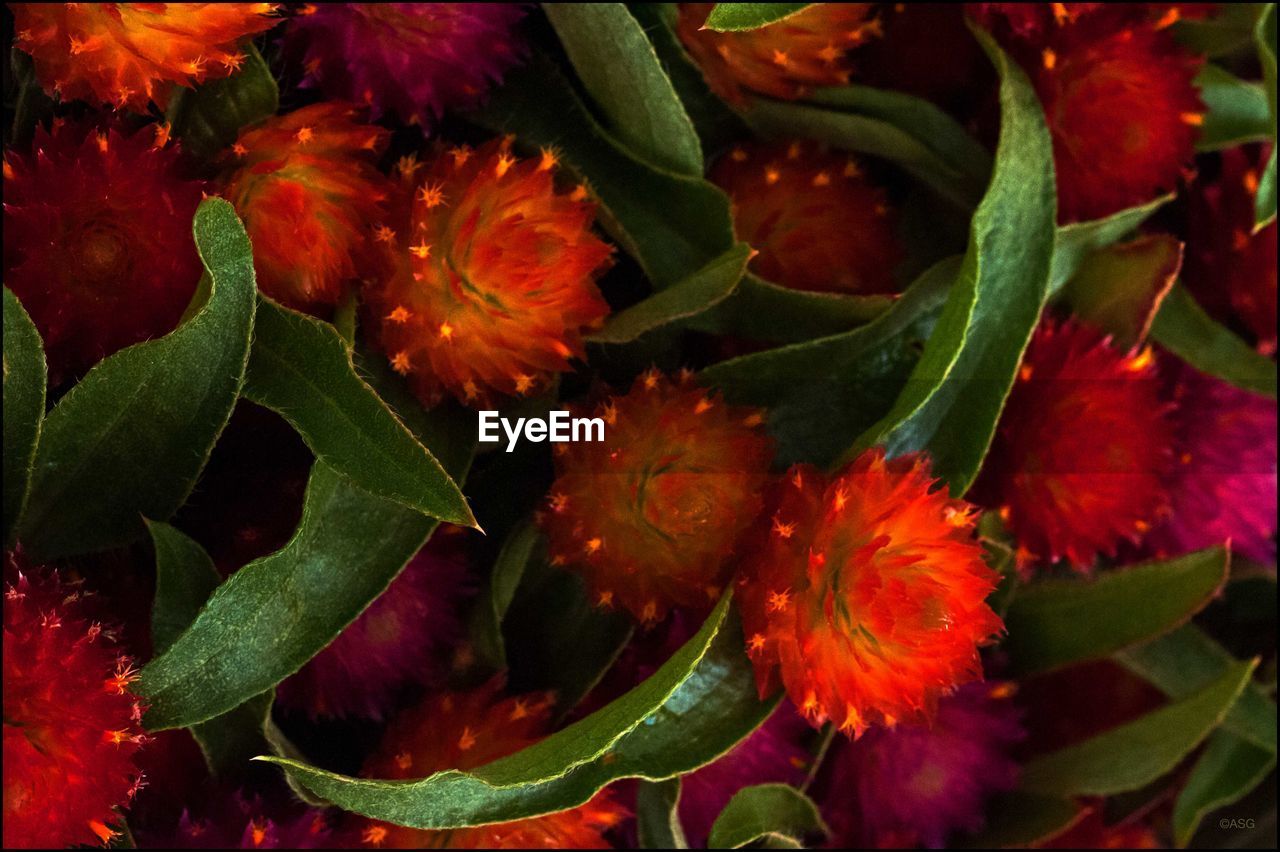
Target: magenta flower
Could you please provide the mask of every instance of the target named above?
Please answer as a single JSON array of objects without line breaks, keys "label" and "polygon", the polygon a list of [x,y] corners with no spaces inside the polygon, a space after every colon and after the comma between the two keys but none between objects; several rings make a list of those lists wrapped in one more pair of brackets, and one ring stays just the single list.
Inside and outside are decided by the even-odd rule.
[{"label": "magenta flower", "polygon": [[259,796],[247,796],[239,792],[206,798],[202,806],[205,815],[194,817],[184,808],[175,827],[170,831],[156,832],[145,829],[134,832],[139,848],[208,849],[310,849],[331,847],[332,833],[321,811],[296,805],[267,806]]},{"label": "magenta flower", "polygon": [[899,725],[893,729],[874,727],[857,740],[837,739],[824,771],[822,809],[837,845],[886,848],[920,846],[940,848],[954,831],[976,832],[983,825],[985,800],[993,793],[1011,790],[1017,781],[1018,766],[1009,755],[1010,747],[1025,737],[1019,710],[1008,699],[1012,691],[1006,684],[976,682],[967,684],[939,702],[933,725]]},{"label": "magenta flower", "polygon": [[1172,382],[1177,460],[1168,480],[1172,511],[1167,520],[1151,532],[1143,542],[1145,552],[1159,556],[1174,556],[1230,541],[1234,551],[1259,562],[1274,562],[1277,506],[1277,403],[1169,359],[1163,364]]},{"label": "magenta flower", "polygon": [[416,683],[432,684],[444,675],[450,653],[461,637],[460,602],[472,592],[464,562],[451,556],[444,556],[434,542],[417,554],[388,589],[323,651],[277,688],[277,704],[286,709],[302,711],[313,717],[351,717],[382,718],[402,687]]},{"label": "magenta flower", "polygon": [[285,47],[300,58],[307,75],[303,85],[317,85],[327,97],[368,104],[376,117],[391,111],[404,120],[428,125],[447,109],[473,107],[504,73],[524,58],[526,48],[513,30],[525,13],[520,4],[408,3],[381,3],[373,4],[318,4],[307,7],[307,13],[290,21]]}]

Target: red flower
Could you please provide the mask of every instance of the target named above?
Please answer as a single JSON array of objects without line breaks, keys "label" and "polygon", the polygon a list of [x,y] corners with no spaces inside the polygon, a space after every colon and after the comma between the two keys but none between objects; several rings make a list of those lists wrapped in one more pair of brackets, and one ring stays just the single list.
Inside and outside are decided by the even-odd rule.
[{"label": "red flower", "polygon": [[173,84],[187,87],[234,73],[246,59],[239,46],[243,39],[271,28],[278,21],[268,16],[276,6],[268,3],[12,3],[17,47],[34,56],[36,76],[49,94],[57,93],[63,100],[84,99],[96,105],[103,102],[145,113],[150,100],[165,109]]},{"label": "red flower", "polygon": [[[1094,11],[1091,4],[1063,4],[1064,11],[1046,22],[1045,6],[1025,7],[1013,19],[1015,31],[1029,40],[1011,45],[1029,70],[1044,109],[1053,142],[1058,196],[1058,219],[1063,222],[1095,219],[1144,202],[1174,189],[1192,158],[1205,107],[1193,82],[1202,61],[1183,50],[1168,33],[1131,9]],[[1020,22],[1026,16],[1037,23]]]},{"label": "red flower", "polygon": [[[538,741],[546,733],[553,700],[547,693],[500,699],[502,683],[498,678],[475,690],[444,695],[403,713],[388,727],[379,750],[365,763],[364,776],[386,779],[417,779],[448,769],[468,770],[512,754]],[[366,846],[397,848],[499,848],[522,849],[545,848],[610,848],[603,834],[620,823],[627,815],[609,790],[603,790],[587,803],[573,809],[534,818],[462,829],[431,831],[413,829],[370,820],[363,826],[359,840]]]},{"label": "red flower", "polygon": [[127,805],[143,782],[132,757],[145,739],[139,724],[143,710],[129,688],[137,675],[129,660],[115,650],[113,635],[85,614],[84,594],[53,576],[35,581],[19,573],[5,588],[3,657],[4,661],[4,801],[3,842],[5,847],[47,848],[104,844],[120,833],[111,827],[120,818],[114,809]]},{"label": "red flower", "polygon": [[702,28],[715,3],[680,3],[676,33],[715,94],[736,105],[744,104],[752,93],[783,99],[801,98],[813,87],[847,84],[852,67],[847,52],[880,33],[880,23],[873,15],[873,3],[817,3],[778,22],[757,29],[737,32],[719,32]]},{"label": "red flower", "polygon": [[557,192],[553,178],[556,157],[549,149],[539,159],[519,160],[511,152],[509,139],[492,141],[475,151],[464,146],[440,152],[424,170],[409,160],[401,171],[414,188],[408,221],[398,229],[386,228],[380,233],[388,252],[388,273],[368,289],[375,340],[424,401],[433,402],[445,388],[463,401],[480,403],[493,393],[526,394],[545,385],[555,373],[569,369],[571,359],[583,355],[582,332],[598,325],[609,311],[593,280],[609,263],[612,249],[591,231],[595,210],[582,187],[568,193]]},{"label": "red flower", "polygon": [[100,133],[88,127],[56,123],[51,133],[37,128],[31,156],[9,154],[5,161],[4,248],[5,282],[20,299],[43,336],[52,385],[81,372],[115,350],[168,332],[176,325],[194,293],[202,271],[192,235],[192,218],[202,196],[203,183],[183,178],[176,148],[158,146],[159,135],[146,128],[127,137],[113,128]]},{"label": "red flower", "polygon": [[366,268],[374,241],[373,224],[386,216],[382,206],[391,188],[374,165],[388,138],[387,130],[354,121],[355,109],[340,103],[319,103],[273,119],[243,133],[231,150],[230,165],[224,180],[226,198],[234,204],[252,240],[259,286],[266,295],[301,310],[337,303],[345,285]]},{"label": "red flower", "polygon": [[1173,432],[1150,350],[1123,352],[1099,331],[1077,322],[1046,320],[1035,332],[1000,421],[977,491],[983,503],[997,508],[1020,544],[1020,559],[1066,560],[1074,567],[1087,570],[1098,554],[1113,555],[1121,541],[1137,541],[1168,508],[1164,478],[1172,462]]},{"label": "red flower", "polygon": [[882,191],[864,178],[856,162],[847,154],[822,151],[814,143],[794,142],[787,145],[740,145],[718,159],[708,176],[732,198],[735,232],[758,252],[751,263],[755,271],[772,282],[796,289],[867,294],[895,292],[892,271],[903,255],[896,234],[896,220]]},{"label": "red flower", "polygon": [[982,677],[978,649],[1003,629],[1002,621],[984,602],[997,580],[974,536],[976,509],[952,497],[931,477],[927,458],[913,454],[887,461],[881,449],[868,450],[830,479],[810,466],[796,466],[776,485],[746,542],[738,594],[747,644],[761,696],[769,695],[780,682],[793,702],[815,727],[830,719],[843,731],[858,737],[871,723],[891,725],[907,717],[931,716],[937,699],[961,684]]},{"label": "red flower", "polygon": [[664,617],[671,605],[704,608],[721,594],[735,540],[760,508],[760,493],[772,455],[759,411],[731,406],[685,380],[675,384],[652,370],[637,379],[629,395],[612,398],[596,410],[605,423],[605,441],[562,444],[556,460],[558,476],[551,489],[548,509],[541,516],[553,565],[566,565],[583,573],[597,603],[622,606],[643,623],[651,623]]}]

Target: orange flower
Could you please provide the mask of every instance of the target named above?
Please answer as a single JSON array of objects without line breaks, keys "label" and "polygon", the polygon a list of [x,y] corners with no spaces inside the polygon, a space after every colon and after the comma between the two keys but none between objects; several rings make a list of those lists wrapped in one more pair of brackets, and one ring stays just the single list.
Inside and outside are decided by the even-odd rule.
[{"label": "orange flower", "polygon": [[[501,679],[495,679],[475,690],[444,695],[403,713],[388,727],[379,750],[365,763],[364,776],[386,779],[416,779],[449,769],[468,770],[509,755],[537,742],[546,732],[553,700],[548,693],[500,699]],[[609,790],[603,790],[588,802],[571,810],[523,820],[454,830],[420,830],[369,820],[362,828],[359,839],[364,846],[399,848],[531,849],[536,848],[610,848],[603,834],[628,816]]]},{"label": "orange flower", "polygon": [[609,311],[593,280],[609,263],[612,249],[591,231],[595,208],[581,187],[569,193],[557,192],[554,181],[555,154],[548,150],[538,159],[518,160],[511,152],[509,138],[474,149],[462,147],[440,152],[426,169],[408,160],[400,171],[414,188],[407,225],[384,230],[380,237],[389,254],[387,274],[368,289],[374,337],[397,371],[410,377],[413,388],[426,403],[434,402],[444,388],[468,403],[482,402],[495,393],[525,395],[544,386],[556,372],[568,370],[572,359],[583,355],[582,331],[597,326]]},{"label": "orange flower", "polygon": [[847,84],[851,70],[847,52],[880,33],[880,23],[872,14],[874,3],[817,3],[778,22],[753,30],[724,33],[702,28],[715,3],[680,4],[676,32],[713,92],[735,105],[744,105],[751,93],[786,99],[802,98],[812,87]]},{"label": "orange flower", "polygon": [[1020,565],[1038,558],[1053,561],[1064,558],[1074,567],[1087,570],[1099,553],[1114,554],[1120,542],[1138,540],[1167,511],[1168,497],[1163,479],[1172,465],[1173,429],[1160,389],[1151,350],[1123,352],[1098,331],[1074,321],[1047,321],[1035,333],[998,425],[997,433],[975,492],[983,504],[997,508],[1020,544]]},{"label": "orange flower", "polygon": [[172,84],[188,87],[234,73],[246,59],[238,46],[243,39],[271,28],[278,20],[268,16],[276,7],[268,3],[12,3],[17,47],[33,56],[37,77],[48,93],[57,93],[63,100],[80,99],[144,112],[152,100],[162,109],[166,108]]},{"label": "orange flower", "polygon": [[348,105],[326,102],[305,107],[287,115],[274,117],[242,134],[228,156],[228,169],[223,181],[226,195],[244,221],[253,244],[258,283],[264,294],[302,310],[339,301],[344,285],[360,273],[373,253],[374,233],[370,224],[384,219],[383,203],[391,190],[386,178],[374,168],[378,154],[385,148],[388,131],[352,120],[356,111]]},{"label": "orange flower", "polygon": [[654,371],[639,376],[629,395],[611,398],[596,410],[605,423],[605,441],[563,444],[556,460],[558,474],[541,521],[548,535],[552,561],[582,571],[599,605],[620,605],[645,624],[663,618],[671,605],[705,608],[721,594],[734,541],[755,516],[772,453],[760,412],[728,405],[709,392],[683,380],[677,385]]},{"label": "orange flower", "polygon": [[857,164],[849,155],[824,151],[813,143],[799,141],[781,145],[752,144],[736,147],[718,159],[708,176],[732,198],[735,232],[758,252],[751,262],[755,271],[772,282],[797,289],[867,294],[895,292],[893,269],[903,255],[896,233],[896,220],[882,191],[864,178]]},{"label": "orange flower", "polygon": [[829,719],[855,737],[873,723],[892,725],[901,718],[931,715],[937,698],[982,675],[978,650],[1004,628],[1000,619],[984,602],[998,581],[974,536],[976,509],[952,497],[931,477],[927,458],[913,454],[886,461],[883,450],[873,448],[831,478],[808,466],[795,467],[775,488],[741,550],[747,555],[738,584],[744,631],[762,697],[774,691],[780,680],[792,701],[816,728]]}]

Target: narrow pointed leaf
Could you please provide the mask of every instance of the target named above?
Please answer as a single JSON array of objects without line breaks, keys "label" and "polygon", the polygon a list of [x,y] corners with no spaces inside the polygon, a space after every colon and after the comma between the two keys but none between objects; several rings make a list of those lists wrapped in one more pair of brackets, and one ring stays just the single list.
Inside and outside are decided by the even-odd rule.
[{"label": "narrow pointed leaf", "polygon": [[46,385],[46,366],[40,334],[17,298],[6,286],[3,295],[3,538],[6,545],[26,502],[39,434],[44,416]]},{"label": "narrow pointed leaf", "polygon": [[709,833],[707,847],[713,849],[736,849],[765,838],[778,836],[798,841],[806,835],[827,831],[816,806],[805,794],[786,784],[762,784],[745,788],[736,793],[717,817]]},{"label": "narrow pointed leaf", "polygon": [[1216,728],[1249,680],[1256,665],[1255,660],[1233,664],[1217,679],[1195,694],[1076,745],[1036,758],[1024,767],[1020,787],[1028,792],[1059,796],[1110,795],[1142,788],[1171,770]]},{"label": "narrow pointed leaf", "polygon": [[1172,826],[1177,847],[1183,848],[1188,845],[1205,816],[1238,800],[1255,788],[1275,767],[1276,755],[1258,747],[1224,730],[1219,730],[1212,735],[1175,802],[1172,818]]},{"label": "narrow pointed leaf", "polygon": [[739,31],[755,29],[780,21],[803,10],[813,4],[805,3],[716,3],[705,24],[706,28],[717,31]]},{"label": "narrow pointed leaf", "polygon": [[243,381],[253,325],[255,290],[250,241],[229,203],[212,197],[199,205],[193,224],[196,245],[207,272],[208,300],[178,328],[165,337],[129,347],[101,361],[63,397],[46,418],[36,456],[30,495],[19,532],[20,541],[40,559],[100,550],[126,543],[144,534],[142,517],[164,520],[183,504],[232,410]]},{"label": "narrow pointed leaf", "polygon": [[297,429],[317,458],[365,490],[447,522],[474,527],[476,523],[462,493],[429,450],[422,445],[381,398],[354,370],[351,351],[333,326],[261,298],[243,395],[254,402],[277,411]]},{"label": "narrow pointed leaf", "polygon": [[695,177],[701,177],[703,169],[701,146],[696,132],[642,27],[622,3],[551,3],[543,7],[584,87],[603,115],[606,126],[637,155],[658,166]]},{"label": "narrow pointed leaf", "polygon": [[1061,294],[1075,315],[1110,334],[1119,346],[1129,348],[1144,341],[1163,301],[1174,285],[1182,264],[1183,244],[1168,234],[1152,234],[1095,252],[1085,260]]},{"label": "narrow pointed leaf", "polygon": [[1050,282],[1050,293],[1056,293],[1067,281],[1073,277],[1081,264],[1094,252],[1113,244],[1134,231],[1157,210],[1172,199],[1172,195],[1162,196],[1144,204],[1122,210],[1101,219],[1073,223],[1059,227],[1056,232],[1054,252]]},{"label": "narrow pointed leaf", "polygon": [[526,568],[540,542],[539,530],[530,522],[523,522],[512,531],[504,543],[495,561],[473,612],[470,628],[471,642],[478,659],[494,671],[507,668],[507,656],[502,631],[502,623]]},{"label": "narrow pointed leaf", "polygon": [[1153,323],[1151,333],[1155,341],[1201,371],[1225,380],[1241,388],[1273,398],[1277,397],[1277,367],[1275,362],[1259,353],[1230,331],[1210,318],[1183,287],[1175,286],[1163,300]]},{"label": "narrow pointed leaf", "polygon": [[1211,151],[1269,138],[1272,132],[1270,110],[1264,86],[1242,80],[1217,65],[1206,64],[1197,76],[1195,82],[1207,107],[1196,148],[1202,151]]},{"label": "narrow pointed leaf", "polygon": [[990,849],[1033,847],[1068,830],[1088,813],[1076,801],[1061,797],[1037,795],[1016,791],[995,796],[986,805],[987,822],[982,831],[971,837],[959,838],[955,844],[956,848]]},{"label": "narrow pointed leaf", "polygon": [[1275,3],[1269,3],[1258,20],[1255,31],[1258,59],[1263,71],[1264,87],[1270,108],[1272,151],[1260,181],[1255,200],[1255,232],[1276,219],[1277,203],[1276,195],[1277,167],[1276,128],[1277,124],[1277,15]]},{"label": "narrow pointed leaf", "polygon": [[704,312],[690,318],[683,325],[689,328],[712,333],[732,335],[752,340],[785,343],[803,342],[852,330],[869,322],[887,311],[896,301],[894,297],[885,295],[861,295],[795,290],[772,283],[747,271],[737,286],[727,297]]},{"label": "narrow pointed leaf", "polygon": [[689,848],[678,814],[681,785],[681,781],[679,777],[657,782],[642,781],[637,784],[636,807],[636,823],[639,846],[644,849],[685,849]]}]

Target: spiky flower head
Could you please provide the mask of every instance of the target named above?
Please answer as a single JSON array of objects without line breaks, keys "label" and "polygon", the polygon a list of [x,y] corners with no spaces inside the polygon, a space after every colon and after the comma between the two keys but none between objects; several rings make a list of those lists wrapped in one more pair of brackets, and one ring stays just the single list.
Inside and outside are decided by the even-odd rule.
[{"label": "spiky flower head", "polygon": [[896,289],[892,272],[903,255],[896,232],[896,218],[882,190],[867,180],[851,155],[823,150],[814,143],[797,141],[784,144],[749,144],[736,146],[717,160],[708,177],[731,196],[736,234],[758,252],[752,259],[752,269],[771,282],[796,289],[871,294],[892,292]]},{"label": "spiky flower head", "polygon": [[202,271],[191,230],[194,212],[202,197],[203,183],[185,178],[175,146],[163,144],[164,133],[146,127],[128,136],[114,128],[100,131],[92,126],[56,123],[50,133],[38,127],[30,155],[7,153],[4,168],[4,282],[19,298],[42,334],[53,385],[77,374],[118,349],[167,333],[176,325],[194,293]]},{"label": "spiky flower head", "polygon": [[712,91],[735,106],[745,104],[753,94],[789,100],[803,98],[813,87],[846,85],[852,70],[849,51],[880,34],[880,26],[872,3],[816,3],[773,24],[747,31],[717,32],[703,27],[715,3],[680,3],[675,33],[699,68]]},{"label": "spiky flower head", "polygon": [[1173,433],[1151,349],[1121,350],[1099,331],[1073,319],[1062,321],[1048,318],[1035,331],[1004,410],[975,493],[983,504],[996,508],[1019,543],[1019,564],[1025,566],[1036,560],[1065,561],[1077,569],[1088,571],[1098,554],[1113,555],[1121,542],[1133,542],[1148,532],[1168,505],[1164,478],[1172,463]]},{"label": "spiky flower head", "polygon": [[1144,549],[1160,556],[1174,556],[1230,541],[1233,550],[1261,563],[1274,563],[1277,507],[1277,402],[1239,388],[1169,359],[1165,366],[1172,375],[1176,459],[1169,474],[1168,489],[1172,502],[1170,515],[1144,539]]},{"label": "spiky flower head", "polygon": [[1254,232],[1255,203],[1268,153],[1263,145],[1224,150],[1220,158],[1220,170],[1215,180],[1197,180],[1188,194],[1187,215],[1188,235],[1184,280],[1199,301],[1216,317],[1241,324],[1256,340],[1257,348],[1265,354],[1274,355],[1277,347],[1277,222],[1273,221],[1266,227]]},{"label": "spiky flower head", "polygon": [[[385,779],[419,779],[439,771],[472,769],[511,754],[537,742],[548,732],[553,696],[545,693],[503,698],[501,679],[494,679],[479,688],[436,697],[398,716],[387,729],[378,751],[365,763],[364,776]],[[501,848],[522,849],[545,848],[609,848],[603,833],[618,825],[627,815],[608,788],[577,808],[529,819],[454,830],[423,831],[370,820],[361,827],[359,842],[366,846],[397,848]]]},{"label": "spiky flower head", "polygon": [[244,39],[271,28],[279,20],[270,16],[276,5],[264,3],[12,3],[17,47],[33,56],[36,76],[47,93],[59,95],[63,100],[77,99],[145,112],[150,101],[165,110],[174,84],[190,88],[207,80],[230,76],[246,61],[242,46]]},{"label": "spiky flower head", "polygon": [[561,192],[555,185],[556,154],[546,149],[540,157],[522,160],[513,155],[509,138],[491,141],[478,149],[460,147],[439,151],[428,165],[404,161],[400,172],[413,194],[408,221],[380,231],[388,255],[386,273],[366,291],[376,342],[425,403],[433,403],[445,389],[468,404],[480,403],[496,394],[528,394],[545,386],[555,373],[569,369],[572,358],[583,356],[583,332],[598,325],[609,311],[595,284],[595,277],[609,265],[612,249],[591,231],[596,209],[583,187]]},{"label": "spiky flower head", "polygon": [[853,848],[942,848],[954,832],[975,832],[983,826],[985,801],[994,793],[1010,791],[1016,784],[1020,766],[1010,757],[1011,748],[1025,737],[1018,710],[1011,700],[1013,684],[974,681],[939,701],[936,715],[931,724],[903,724],[891,729],[875,729],[856,741],[837,742],[827,760],[823,782],[822,810],[837,842]]},{"label": "spiky flower head", "polygon": [[682,777],[678,814],[692,849],[704,847],[711,828],[716,818],[736,793],[747,786],[769,783],[778,783],[796,786],[804,781],[812,758],[803,741],[813,732],[789,702],[784,701],[764,723],[723,757],[704,767]]},{"label": "spiky flower head", "polygon": [[928,458],[916,453],[887,460],[882,449],[869,449],[830,478],[811,466],[795,466],[774,488],[742,548],[744,555],[737,593],[748,650],[762,697],[772,693],[780,682],[791,699],[815,728],[830,719],[843,732],[856,737],[873,724],[893,725],[904,719],[930,716],[937,699],[961,684],[982,676],[978,649],[1003,629],[1002,621],[984,602],[998,578],[983,560],[983,550],[974,537],[977,509],[950,496],[931,475]]},{"label": "spiky flower head", "polygon": [[674,381],[651,369],[637,378],[630,392],[602,403],[594,414],[604,422],[604,441],[560,444],[556,458],[557,476],[541,519],[552,563],[582,572],[598,605],[623,607],[644,624],[661,620],[672,606],[706,608],[721,595],[736,539],[755,516],[772,454],[760,411],[729,405],[714,394],[694,384],[687,374]]},{"label": "spiky flower head", "polygon": [[6,848],[52,848],[76,845],[101,846],[117,836],[118,808],[126,806],[143,782],[132,758],[145,738],[140,726],[143,709],[130,688],[137,675],[129,659],[120,653],[110,632],[90,617],[81,589],[63,583],[56,575],[30,576],[13,570],[5,585],[3,641],[4,793],[3,843]]},{"label": "spiky flower head", "polygon": [[1193,81],[1202,61],[1184,50],[1162,27],[1164,20],[1153,23],[1143,14],[1090,8],[1096,4],[1061,4],[1066,12],[1049,15],[1043,3],[1015,15],[1015,21],[1027,16],[1038,23],[1021,27],[1028,39],[1011,45],[1026,66],[1043,105],[1053,143],[1060,222],[1070,222],[1100,218],[1173,190],[1192,160],[1205,106]]},{"label": "spiky flower head", "polygon": [[279,685],[276,702],[284,708],[304,711],[313,717],[358,717],[381,718],[402,688],[410,684],[431,684],[439,680],[447,667],[449,653],[463,636],[459,612],[463,600],[470,590],[465,563],[433,543],[411,559],[401,574],[372,605],[302,669]]},{"label": "spiky flower head", "polygon": [[367,3],[347,4],[327,3],[306,6],[305,13],[289,21],[285,49],[299,54],[307,75],[303,84],[318,86],[327,97],[367,104],[377,117],[390,111],[405,121],[428,124],[447,109],[473,107],[490,87],[500,82],[503,74],[522,60],[527,50],[515,28],[525,13],[520,3]]},{"label": "spiky flower head", "polygon": [[264,293],[294,308],[309,309],[338,302],[346,286],[369,264],[374,244],[373,222],[380,222],[386,215],[383,205],[390,191],[389,182],[374,166],[389,137],[387,130],[356,121],[357,111],[349,105],[329,102],[308,106],[245,131],[228,153],[223,192],[243,220],[253,245],[258,284]]}]

